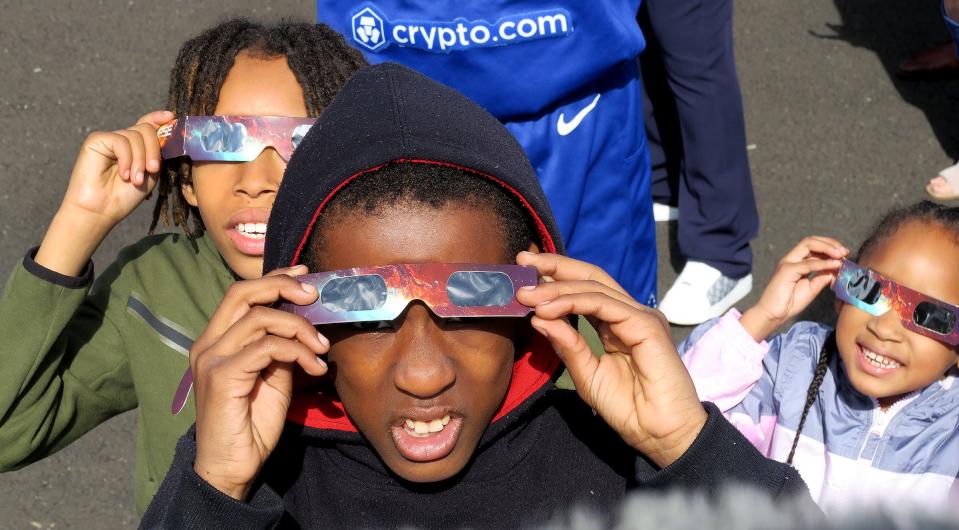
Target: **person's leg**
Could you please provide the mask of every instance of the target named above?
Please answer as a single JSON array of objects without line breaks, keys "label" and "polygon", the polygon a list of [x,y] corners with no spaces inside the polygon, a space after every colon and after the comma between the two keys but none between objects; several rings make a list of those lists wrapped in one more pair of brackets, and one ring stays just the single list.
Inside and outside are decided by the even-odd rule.
[{"label": "person's leg", "polygon": [[673,206],[677,204],[679,193],[680,166],[682,157],[682,150],[679,121],[673,96],[667,80],[658,43],[649,28],[648,15],[645,3],[641,6],[638,18],[646,40],[646,48],[640,58],[640,67],[643,89],[643,101],[644,123],[650,155],[652,196],[655,203],[665,204]]},{"label": "person's leg", "polygon": [[[640,67],[643,84],[643,117],[650,155],[651,169],[651,183],[653,199],[653,214],[656,222],[677,220],[678,216],[677,202],[679,194],[678,188],[682,150],[678,119],[672,94],[670,90],[655,39],[647,34],[647,47],[640,59]],[[645,7],[641,7],[639,20],[646,34],[648,26],[648,17]]]},{"label": "person's leg", "polygon": [[[939,171],[938,175],[929,181],[925,190],[933,197],[942,200],[959,199],[959,163]],[[950,43],[951,58],[959,64],[956,51],[959,43],[959,0],[943,0],[942,5],[943,18],[950,33],[953,37],[954,41]]]},{"label": "person's leg", "polygon": [[693,324],[721,313],[750,291],[752,258],[749,242],[758,232],[758,218],[748,164],[741,97],[733,52],[732,0],[646,0],[651,35],[658,43],[667,79],[675,102],[682,140],[682,168],[679,186],[679,247],[689,263],[674,287],[677,296],[665,295],[661,308],[674,323]]}]

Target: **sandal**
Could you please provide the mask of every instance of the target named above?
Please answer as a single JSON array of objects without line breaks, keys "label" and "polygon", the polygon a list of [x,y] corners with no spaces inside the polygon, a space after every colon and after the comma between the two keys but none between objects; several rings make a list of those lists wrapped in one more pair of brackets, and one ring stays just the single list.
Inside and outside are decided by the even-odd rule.
[{"label": "sandal", "polygon": [[930,180],[926,187],[927,193],[934,198],[942,200],[948,200],[959,199],[959,163],[940,171],[938,176]]}]

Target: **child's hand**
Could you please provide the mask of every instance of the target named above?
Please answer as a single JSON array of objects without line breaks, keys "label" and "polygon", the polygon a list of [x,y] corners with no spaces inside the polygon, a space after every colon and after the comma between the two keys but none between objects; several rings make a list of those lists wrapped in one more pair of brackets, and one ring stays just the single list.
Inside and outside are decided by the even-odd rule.
[{"label": "child's hand", "polygon": [[326,373],[328,367],[317,355],[328,352],[329,342],[303,317],[267,307],[281,299],[300,304],[313,303],[318,295],[314,287],[299,282],[292,276],[306,274],[306,266],[274,271],[263,278],[238,282],[231,287],[205,330],[191,349],[190,362],[194,378],[197,415],[196,430],[197,451],[194,467],[199,476],[224,493],[240,500],[245,499],[251,484],[278,442],[292,397],[293,365],[298,364],[308,375],[319,376]]},{"label": "child's hand", "polygon": [[161,166],[159,142],[156,135],[157,127],[173,119],[173,114],[167,111],[155,111],[143,116],[131,128],[110,132],[93,132],[86,138],[77,157],[64,199],[46,234],[35,259],[37,263],[63,274],[72,275],[79,273],[93,252],[110,230],[133,211],[150,193],[155,186]]},{"label": "child's hand", "polygon": [[109,132],[93,132],[86,138],[77,157],[63,205],[93,215],[102,216],[105,222],[117,223],[130,214],[149,194],[157,182],[156,177],[161,165],[159,141],[156,134],[158,127],[174,118],[170,111],[155,111],[143,116],[131,128]]},{"label": "child's hand", "polygon": [[[598,267],[558,255],[521,253],[516,263],[536,267],[541,275],[555,280],[517,293],[519,302],[535,308],[531,326],[547,337],[566,366],[580,396],[628,443],[662,468],[676,461],[687,450],[698,435],[706,421],[706,413],[698,398],[692,381],[682,362],[672,341],[668,325],[662,314],[635,301],[610,277]],[[584,340],[565,318],[572,313],[588,317],[602,339],[606,355],[595,357]]]},{"label": "child's hand", "polygon": [[798,314],[810,304],[821,291],[831,283],[841,265],[841,259],[850,253],[838,240],[821,236],[811,236],[804,239],[780,260],[770,281],[757,304],[745,312],[740,321],[745,330],[757,341],[763,340],[785,322]]}]

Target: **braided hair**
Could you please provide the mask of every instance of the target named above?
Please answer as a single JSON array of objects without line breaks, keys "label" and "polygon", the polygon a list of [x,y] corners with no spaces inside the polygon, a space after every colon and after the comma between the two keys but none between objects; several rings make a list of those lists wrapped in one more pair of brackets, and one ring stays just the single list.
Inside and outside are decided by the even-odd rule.
[{"label": "braided hair", "polygon": [[806,400],[797,430],[788,456],[786,462],[787,465],[791,465],[799,442],[799,436],[803,428],[812,405],[815,401],[822,383],[824,381],[829,363],[837,351],[835,331],[833,331],[827,338],[821,349],[818,361],[815,369],[814,376],[807,390]]},{"label": "braided hair", "polygon": [[[878,248],[906,224],[914,222],[937,225],[945,229],[952,234],[955,242],[959,245],[959,207],[947,207],[931,201],[924,200],[888,213],[882,218],[859,248],[854,261],[858,261]],[[813,379],[808,387],[806,401],[786,464],[791,465],[806,418],[811,407],[815,400],[826,373],[829,362],[838,352],[834,330],[827,339],[822,348]]]},{"label": "braided hair", "polygon": [[[341,35],[326,25],[284,21],[269,26],[240,18],[235,18],[218,25],[185,43],[180,50],[171,73],[167,107],[177,116],[190,115],[210,115],[214,113],[221,87],[238,54],[244,51],[257,58],[267,59],[285,57],[303,91],[307,112],[310,117],[316,117],[331,101],[354,72],[367,64],[362,55],[348,46]],[[153,232],[159,221],[170,227],[172,209],[172,221],[191,237],[203,235],[204,227],[198,210],[187,202],[180,187],[192,183],[190,159],[185,158],[163,161],[158,184],[158,197],[149,231]]]}]

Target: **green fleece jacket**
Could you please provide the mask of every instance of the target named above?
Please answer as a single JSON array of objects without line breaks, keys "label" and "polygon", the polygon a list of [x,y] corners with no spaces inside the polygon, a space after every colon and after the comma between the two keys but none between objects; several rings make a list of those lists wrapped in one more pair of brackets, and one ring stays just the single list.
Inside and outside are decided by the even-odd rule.
[{"label": "green fleece jacket", "polygon": [[56,452],[106,420],[125,411],[138,407],[135,488],[137,511],[142,514],[156,492],[172,462],[176,441],[196,421],[192,397],[178,417],[170,412],[175,389],[188,366],[188,354],[193,340],[203,331],[229,286],[236,280],[208,236],[192,240],[174,233],[147,237],[122,251],[115,263],[94,281],[91,262],[79,277],[66,277],[34,263],[32,250],[7,280],[0,302],[0,350],[4,368],[0,369],[0,472],[16,469]]},{"label": "green fleece jacket", "polygon": [[[0,471],[14,470],[56,452],[115,415],[137,407],[137,443],[135,477],[135,494],[138,513],[143,514],[165,477],[174,456],[176,442],[196,420],[192,394],[184,410],[174,417],[170,409],[176,388],[188,366],[188,353],[194,339],[202,332],[235,278],[208,236],[192,241],[178,233],[149,236],[122,251],[116,261],[94,281],[92,261],[78,277],[63,276],[34,263],[32,250],[7,280],[0,303],[0,348],[3,366],[0,372]],[[578,326],[595,353],[603,351],[597,336],[584,318]],[[557,385],[564,388],[574,388],[565,373]]]}]

